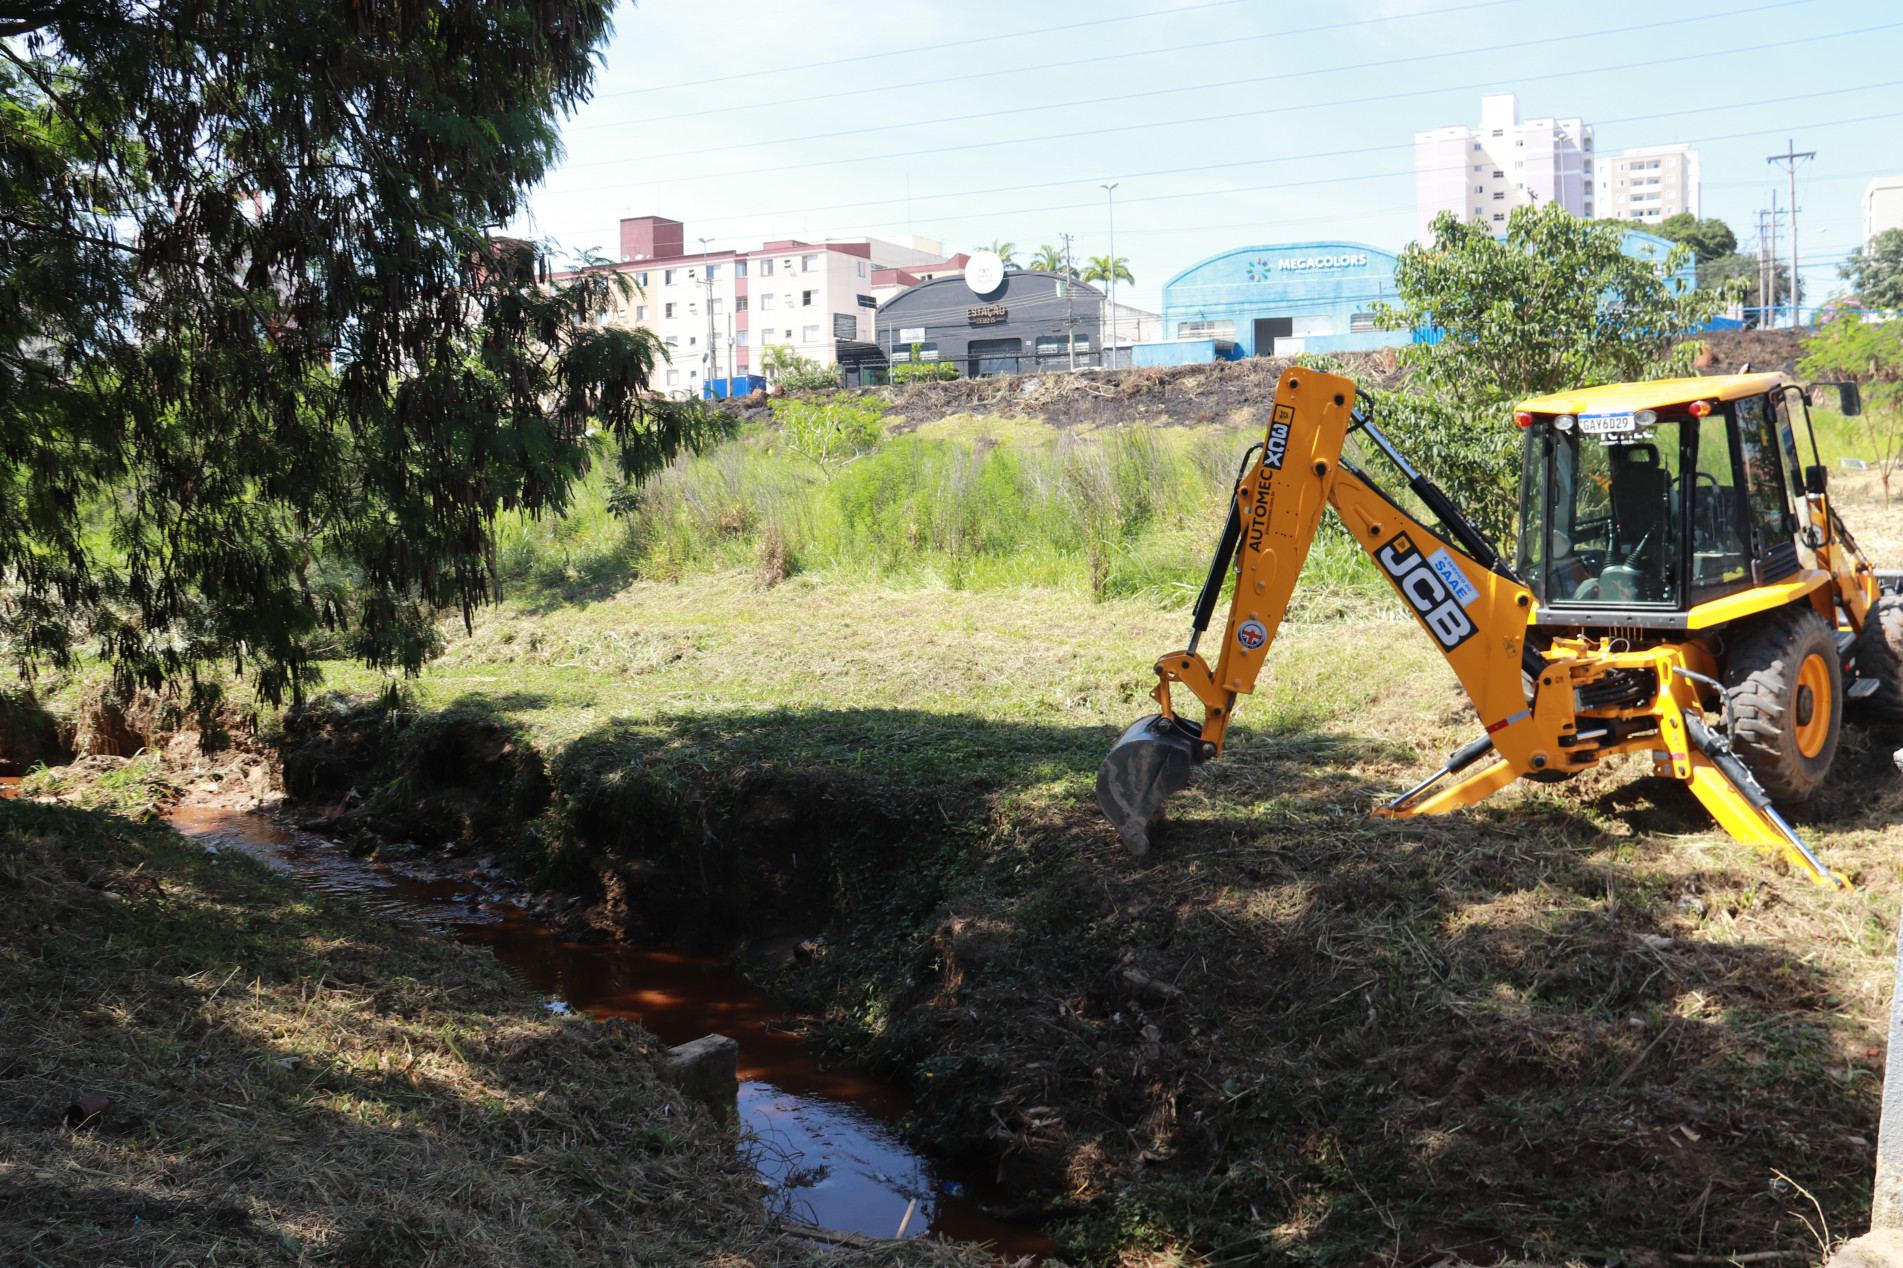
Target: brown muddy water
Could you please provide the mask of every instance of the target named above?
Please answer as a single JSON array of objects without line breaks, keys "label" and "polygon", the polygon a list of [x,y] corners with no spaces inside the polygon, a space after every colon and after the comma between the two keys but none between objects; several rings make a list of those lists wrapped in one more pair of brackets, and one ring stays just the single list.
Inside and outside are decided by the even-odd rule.
[{"label": "brown muddy water", "polygon": [[543,995],[551,1012],[634,1018],[666,1044],[680,1044],[715,1031],[738,1039],[742,1149],[770,1188],[769,1201],[789,1217],[826,1228],[892,1238],[913,1199],[919,1203],[905,1234],[988,1244],[1012,1256],[1048,1254],[1052,1244],[1034,1231],[999,1220],[987,1212],[986,1199],[1003,1200],[979,1176],[929,1158],[904,1143],[897,1128],[912,1109],[904,1096],[850,1066],[820,1065],[801,1038],[776,1027],[785,1010],[730,969],[718,952],[566,941],[510,903],[495,901],[474,878],[430,878],[354,857],[333,842],[234,810],[184,806],[169,815],[177,829],[215,851],[237,851],[254,856],[322,894],[359,899],[373,913],[448,930],[465,943],[486,947],[516,981]]}]

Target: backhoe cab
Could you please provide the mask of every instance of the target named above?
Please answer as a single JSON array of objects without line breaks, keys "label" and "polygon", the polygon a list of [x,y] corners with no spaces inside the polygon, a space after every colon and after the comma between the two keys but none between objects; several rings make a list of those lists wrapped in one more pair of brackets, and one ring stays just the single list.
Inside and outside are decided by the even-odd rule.
[{"label": "backhoe cab", "polygon": [[[1863,700],[1877,716],[1903,722],[1903,599],[1887,593],[1831,506],[1807,411],[1813,393],[1772,374],[1670,380],[1569,391],[1522,403],[1513,419],[1525,432],[1518,555],[1511,562],[1390,444],[1349,379],[1292,368],[1278,384],[1264,441],[1246,456],[1221,542],[1196,607],[1188,646],[1156,662],[1158,713],[1132,724],[1105,759],[1098,776],[1098,802],[1133,853],[1144,854],[1166,798],[1187,785],[1193,765],[1219,757],[1237,697],[1251,693],[1326,506],[1332,507],[1454,669],[1486,728],[1432,777],[1376,811],[1401,818],[1468,806],[1521,777],[1563,779],[1617,753],[1650,752],[1658,772],[1680,778],[1738,840],[1780,848],[1821,883],[1843,884],[1801,841],[1774,806],[1808,798],[1829,773],[1846,700]],[[1417,518],[1342,453],[1355,434],[1395,469],[1428,517]],[[1213,665],[1198,650],[1233,568],[1234,582],[1224,634]],[[1204,706],[1200,721],[1176,713],[1171,684],[1188,689]],[[1859,412],[1855,384],[1834,386],[1845,414]]]}]

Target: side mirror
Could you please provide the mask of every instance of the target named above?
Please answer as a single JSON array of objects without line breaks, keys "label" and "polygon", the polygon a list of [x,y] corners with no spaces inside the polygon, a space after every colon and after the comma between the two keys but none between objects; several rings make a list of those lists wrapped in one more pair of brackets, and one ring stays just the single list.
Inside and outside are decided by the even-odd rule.
[{"label": "side mirror", "polygon": [[1814,496],[1821,496],[1826,492],[1828,471],[1828,467],[1821,465],[1812,465],[1805,468],[1805,484],[1807,493]]},{"label": "side mirror", "polygon": [[1846,417],[1855,417],[1861,413],[1860,385],[1853,381],[1814,383],[1802,388],[1802,396],[1808,406],[1819,406],[1822,402],[1821,389],[1831,387],[1837,390],[1840,413]]}]

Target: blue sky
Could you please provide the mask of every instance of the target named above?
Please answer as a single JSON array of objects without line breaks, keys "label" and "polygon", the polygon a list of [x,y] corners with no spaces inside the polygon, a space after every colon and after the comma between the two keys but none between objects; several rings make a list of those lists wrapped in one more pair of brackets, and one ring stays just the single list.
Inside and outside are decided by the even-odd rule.
[{"label": "blue sky", "polygon": [[516,228],[573,248],[615,252],[619,217],[655,213],[686,221],[688,246],[747,247],[771,237],[923,234],[957,251],[1003,238],[1028,253],[1070,231],[1079,258],[1109,250],[1105,182],[1115,181],[1115,246],[1137,277],[1132,300],[1154,309],[1163,280],[1206,256],[1253,243],[1347,239],[1396,250],[1413,236],[1413,133],[1430,127],[1477,123],[1482,93],[1516,91],[1526,117],[1577,116],[1596,127],[1598,150],[1687,142],[1702,151],[1704,215],[1724,218],[1751,250],[1758,208],[1785,202],[1783,172],[1764,161],[1791,141],[1818,156],[1798,170],[1800,251],[1811,296],[1838,286],[1835,264],[1861,238],[1861,193],[1871,177],[1903,171],[1903,5],[1865,0],[1611,0],[1563,7],[1548,0],[1354,0],[1327,6],[1260,0],[928,4],[913,0],[833,0],[793,5],[752,0],[653,0],[620,8],[593,99],[565,125],[566,156]]}]

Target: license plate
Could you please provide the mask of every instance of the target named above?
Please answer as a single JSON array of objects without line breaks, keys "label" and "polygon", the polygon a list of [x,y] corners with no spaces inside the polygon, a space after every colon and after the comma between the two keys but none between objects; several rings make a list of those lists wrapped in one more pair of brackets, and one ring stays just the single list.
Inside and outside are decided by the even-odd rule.
[{"label": "license plate", "polygon": [[1636,422],[1633,413],[1582,415],[1578,418],[1579,427],[1582,433],[1596,435],[1604,435],[1630,432],[1636,430]]}]

